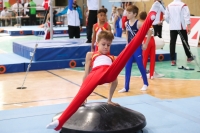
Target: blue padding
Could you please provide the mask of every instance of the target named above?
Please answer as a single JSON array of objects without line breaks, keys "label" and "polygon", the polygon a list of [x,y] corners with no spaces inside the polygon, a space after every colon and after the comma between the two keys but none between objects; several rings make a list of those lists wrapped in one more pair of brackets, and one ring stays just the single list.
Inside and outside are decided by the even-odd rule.
[{"label": "blue padding", "polygon": [[[30,68],[30,71],[34,71],[45,70],[57,69],[68,68],[73,67],[73,66],[70,65],[70,62],[74,61],[76,65],[74,67],[83,67],[85,63],[85,58],[79,58],[81,59],[76,59],[60,60],[42,61],[33,61]],[[22,57],[18,55],[14,54],[0,54],[0,65],[2,65],[6,67],[6,71],[5,73],[22,72],[26,72],[29,64],[30,62],[30,60]]]},{"label": "blue padding", "polygon": [[[48,70],[57,69],[68,68],[72,67],[70,65],[70,61],[75,61],[76,63],[76,67],[82,67],[84,66],[85,58],[81,58],[83,59],[79,59],[71,60],[73,59],[65,60],[59,60],[45,61],[33,62],[31,65],[30,71]],[[25,63],[25,70],[26,70],[29,64],[30,63]]]},{"label": "blue padding", "polygon": [[14,54],[6,54],[2,53],[4,54],[0,54],[0,65],[2,65],[6,67],[6,71],[5,73],[21,72],[24,72],[25,68],[25,64],[24,63],[29,61],[29,60],[18,55]]},{"label": "blue padding", "polygon": [[26,64],[23,63],[19,63],[21,64],[13,64],[15,65],[11,64],[4,65],[6,68],[6,72],[4,73],[8,73],[21,72],[25,72],[25,68],[24,65]]},{"label": "blue padding", "polygon": [[[171,52],[167,51],[160,49],[161,50],[156,50],[156,61],[171,61],[170,53]],[[161,60],[161,56],[163,56],[163,60]],[[175,61],[176,59],[176,52],[175,54]]]},{"label": "blue padding", "polygon": [[[69,34],[65,34],[67,33],[63,34],[54,34],[53,37],[54,38],[67,37],[69,37]],[[81,38],[82,36],[86,36],[88,34],[84,33],[82,33],[80,34]],[[44,37],[44,34],[39,34],[41,35],[37,35],[40,37]]]},{"label": "blue padding", "polygon": [[[86,39],[68,39],[66,40],[45,40],[38,42],[33,41],[25,42],[13,42],[13,51],[14,53],[26,58],[29,59],[32,57],[30,56],[37,42],[38,45],[33,61],[44,61],[59,60],[74,59],[78,59],[85,58],[87,52],[91,50],[91,44],[89,43],[85,43],[86,41]],[[126,42],[126,40],[122,38],[115,38],[111,46],[111,54],[115,55],[116,56],[124,49]]]},{"label": "blue padding", "polygon": [[[15,27],[9,28],[11,27],[4,27],[4,32],[9,34],[11,36],[15,36],[30,35],[44,35],[44,28],[40,28],[39,26],[21,26],[21,28]],[[68,27],[66,26],[64,27],[53,27],[54,34],[66,34],[66,30],[68,33]],[[83,27],[83,29],[82,33],[86,33],[86,27]],[[21,32],[20,34],[20,31],[23,31],[23,33]]]}]

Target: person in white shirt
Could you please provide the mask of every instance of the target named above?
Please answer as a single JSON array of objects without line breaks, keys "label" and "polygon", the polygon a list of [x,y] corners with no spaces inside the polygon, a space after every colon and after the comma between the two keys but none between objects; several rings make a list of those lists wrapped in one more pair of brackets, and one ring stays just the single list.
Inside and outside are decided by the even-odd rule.
[{"label": "person in white shirt", "polygon": [[161,1],[163,0],[154,0],[154,2],[157,1],[161,3],[160,6],[160,10],[157,12],[156,17],[156,18],[153,23],[154,35],[155,36],[159,36],[157,37],[162,38],[162,25],[164,18],[163,20],[163,16],[165,13],[164,5],[162,5]]},{"label": "person in white shirt", "polygon": [[[167,7],[165,11],[165,21],[169,23],[170,31],[170,50],[171,62],[171,66],[175,66],[176,65],[175,56],[175,47],[178,33],[181,38],[185,52],[185,53],[187,57],[187,61],[190,62],[195,59],[191,56],[190,50],[189,52],[190,47],[188,43],[188,33],[189,35],[191,30],[190,26],[191,22],[190,21],[190,12],[188,6],[184,3],[180,1],[182,0],[173,0]],[[185,41],[187,43],[184,43],[184,39]],[[187,25],[187,30],[186,28]]]},{"label": "person in white shirt", "polygon": [[4,7],[3,11],[1,11],[0,17],[2,21],[2,26],[6,26],[5,25],[7,21],[7,25],[11,24],[10,23],[10,13],[8,12],[6,7]]},{"label": "person in white shirt", "polygon": [[87,0],[87,5],[89,12],[88,18],[87,29],[87,39],[86,43],[91,43],[92,41],[92,31],[93,33],[92,29],[94,24],[97,23],[97,13],[99,9],[99,0]]},{"label": "person in white shirt", "polygon": [[29,7],[28,9],[29,1],[28,0],[24,0],[24,15],[27,16],[28,15],[29,17]]},{"label": "person in white shirt", "polygon": [[80,7],[80,6],[77,5],[77,0],[73,0],[73,7],[72,11],[70,11],[69,6],[67,6],[60,12],[55,15],[55,17],[57,17],[63,15],[67,13],[68,21],[68,30],[69,38],[72,39],[75,37],[76,38],[80,38],[80,31],[82,31],[83,21],[82,11]]},{"label": "person in white shirt", "polygon": [[23,11],[23,7],[21,3],[19,3],[19,0],[16,0],[16,3],[12,5],[11,9],[13,10],[16,15],[17,16],[21,16]]}]

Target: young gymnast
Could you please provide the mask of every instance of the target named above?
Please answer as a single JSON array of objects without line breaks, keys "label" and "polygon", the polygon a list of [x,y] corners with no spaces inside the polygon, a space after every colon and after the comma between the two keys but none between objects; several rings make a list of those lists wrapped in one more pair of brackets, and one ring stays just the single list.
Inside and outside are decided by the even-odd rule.
[{"label": "young gymnast", "polygon": [[114,20],[113,24],[114,26],[113,25],[114,29],[114,35],[117,37],[122,37],[122,22],[123,8],[117,8],[117,13]]},{"label": "young gymnast", "polygon": [[[140,30],[130,43],[120,54],[112,63],[112,56],[109,55],[110,50],[109,48],[111,44],[111,41],[106,38],[108,37],[101,38],[101,40],[98,40],[98,45],[102,45],[103,49],[102,51],[100,50],[102,53],[98,53],[100,54],[93,62],[93,67],[90,73],[86,77],[83,82],[79,91],[72,101],[66,109],[58,119],[52,122],[48,125],[47,124],[47,128],[58,130],[60,130],[65,122],[75,113],[84,101],[93,91],[97,86],[105,83],[109,83],[114,81],[116,80],[118,75],[124,67],[126,63],[128,60],[140,45],[142,42],[146,34],[155,18],[157,12],[159,8],[159,6],[156,1],[152,7],[143,25]],[[86,62],[91,55],[91,54],[88,53],[86,58]],[[112,34],[106,31],[102,31],[102,33],[108,34]],[[115,103],[109,102],[112,104],[116,105]]]},{"label": "young gymnast", "polygon": [[[151,37],[149,38],[145,37],[144,42],[144,43],[148,43],[148,45],[147,49],[143,50],[143,64],[146,70],[146,68],[148,60],[149,56],[150,58],[150,74],[149,78],[151,79],[155,78],[152,76],[154,75],[155,65],[155,55],[156,57],[155,52],[156,48],[155,43],[154,36],[152,36],[153,34],[153,28],[150,28],[149,34],[151,34]],[[143,12],[140,13],[139,16],[141,22],[143,23],[146,18],[147,14],[144,10]]]},{"label": "young gymnast", "polygon": [[93,33],[92,40],[91,51],[94,52],[92,51],[96,51],[98,50],[98,46],[95,44],[97,44],[97,40],[98,38],[97,37],[99,33],[100,32],[106,30],[111,31],[111,27],[110,26],[106,20],[107,20],[107,16],[106,15],[107,11],[105,9],[102,9],[98,10],[98,16],[97,14],[98,21],[97,23],[93,25]]},{"label": "young gymnast", "polygon": [[[144,83],[143,87],[140,89],[143,91],[147,90],[148,84],[148,82],[146,74],[146,69],[144,67],[143,63],[142,50],[145,50],[147,48],[148,42],[146,42],[146,43],[139,46],[128,61],[125,67],[125,84],[124,88],[118,91],[118,92],[122,93],[124,92],[128,92],[129,90],[130,77],[131,77],[132,64],[134,60],[134,58],[137,64],[141,74],[142,74],[143,83]],[[138,11],[139,11],[138,7],[134,5],[129,5],[126,10],[127,10],[127,18],[130,20],[126,22],[126,26],[127,32],[126,30],[127,40],[129,44],[130,42],[136,35],[141,26],[142,26],[143,22],[137,20]],[[148,31],[148,38],[152,37],[151,36],[151,35],[149,36],[150,33]]]}]

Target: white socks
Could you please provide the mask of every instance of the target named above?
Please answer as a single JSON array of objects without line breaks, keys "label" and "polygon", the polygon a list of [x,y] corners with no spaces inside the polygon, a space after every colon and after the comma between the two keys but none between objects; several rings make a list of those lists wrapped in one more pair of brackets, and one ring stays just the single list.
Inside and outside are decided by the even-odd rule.
[{"label": "white socks", "polygon": [[52,122],[45,127],[48,129],[54,129],[59,125],[59,121],[57,120],[56,120]]},{"label": "white socks", "polygon": [[147,85],[143,85],[143,87],[139,90],[143,91],[146,91],[148,87]]},{"label": "white socks", "polygon": [[124,88],[122,89],[117,92],[122,93],[126,92],[126,89]]}]

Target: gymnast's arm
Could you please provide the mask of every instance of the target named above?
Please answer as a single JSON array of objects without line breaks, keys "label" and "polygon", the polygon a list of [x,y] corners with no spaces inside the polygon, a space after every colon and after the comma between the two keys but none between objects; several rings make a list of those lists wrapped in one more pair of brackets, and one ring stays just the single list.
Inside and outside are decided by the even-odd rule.
[{"label": "gymnast's arm", "polygon": [[152,29],[151,27],[147,33],[147,38],[145,44],[142,45],[142,49],[145,50],[147,49],[149,43],[153,33]]},{"label": "gymnast's arm", "polygon": [[115,18],[114,17],[113,28],[113,33],[116,33],[116,29],[115,25],[118,18],[117,14]]},{"label": "gymnast's arm", "polygon": [[91,60],[93,52],[88,52],[85,59],[85,73],[83,77],[83,82],[89,73],[90,71],[90,69]]},{"label": "gymnast's arm", "polygon": [[95,25],[94,23],[93,27],[92,31],[93,29],[92,41],[91,48],[91,52],[93,52],[95,48],[94,45],[96,41],[96,34],[95,29]]},{"label": "gymnast's arm", "polygon": [[[145,43],[146,44],[142,44],[142,49],[145,50],[147,49],[145,48],[147,48],[152,34],[152,30],[150,28],[147,33],[147,39]],[[139,30],[143,24],[143,22],[142,21],[138,21],[138,25],[137,26]]]},{"label": "gymnast's arm", "polygon": [[[116,90],[118,84],[118,80],[116,77],[116,80],[115,80],[111,83],[110,88],[109,95],[107,103],[114,106],[121,106],[117,103],[115,103],[111,101],[112,98],[115,90]],[[115,57],[114,57],[115,59],[117,58]]]},{"label": "gymnast's arm", "polygon": [[[126,34],[127,44],[128,44],[128,30],[126,28]],[[127,26],[127,20],[125,23],[125,29]],[[126,46],[127,46],[127,45],[126,45]]]},{"label": "gymnast's arm", "polygon": [[108,23],[108,31],[112,32],[111,31],[111,27]]}]

